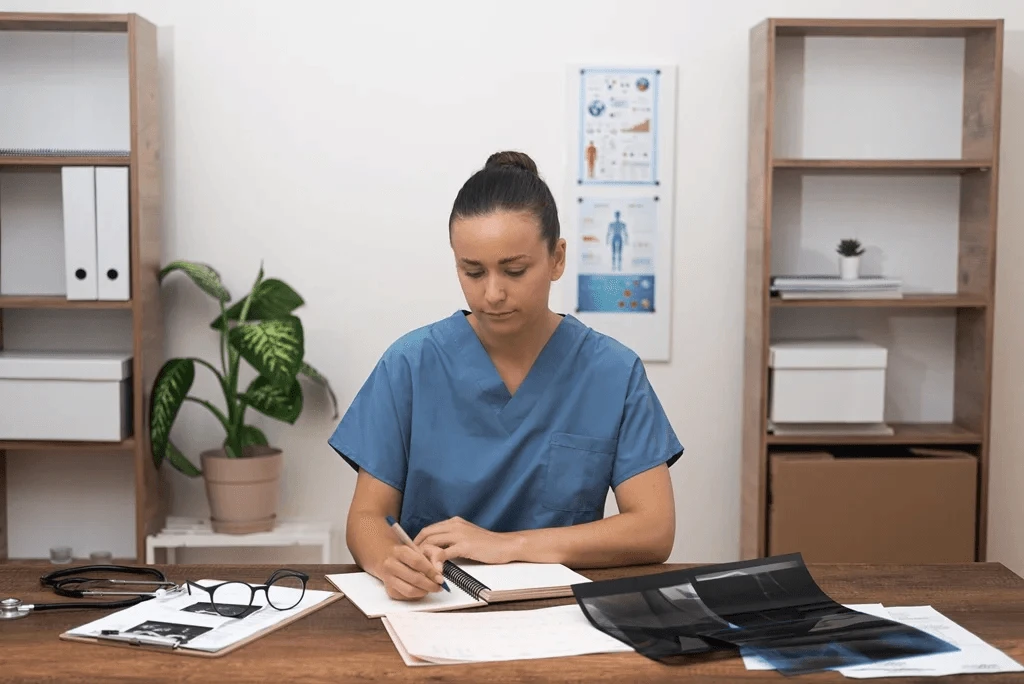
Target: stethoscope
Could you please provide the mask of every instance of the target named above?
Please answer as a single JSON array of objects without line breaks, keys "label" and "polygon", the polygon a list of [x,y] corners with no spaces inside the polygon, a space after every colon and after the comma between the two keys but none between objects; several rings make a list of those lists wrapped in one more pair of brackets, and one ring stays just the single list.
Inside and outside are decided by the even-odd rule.
[{"label": "stethoscope", "polygon": [[[79,599],[89,597],[118,596],[129,596],[133,598],[111,601],[93,601],[25,604],[18,598],[7,598],[0,601],[0,620],[17,619],[36,611],[67,609],[116,609],[125,608],[153,598],[164,599],[179,595],[183,591],[183,587],[167,580],[163,572],[156,568],[113,565],[86,565],[58,570],[40,577],[40,585],[51,588],[58,596]],[[155,578],[151,580],[144,580],[83,577],[82,574],[95,572],[128,574]],[[156,587],[151,591],[122,591],[85,588],[97,585],[135,585]]]}]

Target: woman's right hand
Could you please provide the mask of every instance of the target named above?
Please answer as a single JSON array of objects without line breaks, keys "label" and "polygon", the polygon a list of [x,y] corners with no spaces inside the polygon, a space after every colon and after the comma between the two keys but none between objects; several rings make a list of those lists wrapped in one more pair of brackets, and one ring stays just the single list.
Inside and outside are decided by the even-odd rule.
[{"label": "woman's right hand", "polygon": [[442,570],[444,559],[444,550],[430,543],[419,546],[430,560],[425,559],[423,555],[403,544],[397,543],[391,547],[388,554],[380,566],[380,579],[384,584],[389,597],[396,600],[417,600],[430,593],[442,590],[441,585],[444,581]]}]

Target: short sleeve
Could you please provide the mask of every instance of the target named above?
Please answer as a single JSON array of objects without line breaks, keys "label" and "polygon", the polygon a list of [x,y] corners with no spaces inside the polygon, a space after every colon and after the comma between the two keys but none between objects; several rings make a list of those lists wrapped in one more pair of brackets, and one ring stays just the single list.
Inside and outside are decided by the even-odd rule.
[{"label": "short sleeve", "polygon": [[683,449],[655,392],[648,379],[643,363],[638,358],[633,364],[629,379],[622,419],[619,430],[617,452],[613,468],[611,484],[613,488],[632,477],[665,462],[670,467],[681,457]]},{"label": "short sleeve", "polygon": [[353,468],[363,470],[377,479],[400,491],[404,491],[407,470],[409,436],[411,420],[411,396],[409,375],[400,359],[390,359],[386,356],[380,360],[355,397],[327,443]]}]

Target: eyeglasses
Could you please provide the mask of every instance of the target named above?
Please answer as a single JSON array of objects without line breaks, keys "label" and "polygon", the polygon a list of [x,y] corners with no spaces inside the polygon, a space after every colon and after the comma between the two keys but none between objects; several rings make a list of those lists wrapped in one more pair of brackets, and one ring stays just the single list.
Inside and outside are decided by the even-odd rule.
[{"label": "eyeglasses", "polygon": [[[239,581],[229,581],[210,586],[201,585],[191,581],[184,582],[190,596],[193,588],[203,591],[210,596],[210,608],[219,615],[226,617],[243,617],[259,609],[251,610],[257,592],[261,590],[265,592],[268,604],[278,610],[287,610],[295,607],[303,598],[309,576],[303,572],[287,569],[278,569],[262,584],[251,584]],[[194,610],[202,611],[205,606],[200,606]]]}]

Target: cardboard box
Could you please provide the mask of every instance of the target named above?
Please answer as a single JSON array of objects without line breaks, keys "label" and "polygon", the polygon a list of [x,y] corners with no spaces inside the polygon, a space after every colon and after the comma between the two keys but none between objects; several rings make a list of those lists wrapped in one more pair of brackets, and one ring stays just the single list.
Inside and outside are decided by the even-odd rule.
[{"label": "cardboard box", "polygon": [[959,451],[909,450],[904,457],[854,457],[836,458],[825,452],[781,454],[770,454],[769,484],[770,496],[768,542],[769,555],[801,552],[807,562],[944,563],[975,561],[977,461],[973,455]]},{"label": "cardboard box", "polygon": [[88,441],[119,442],[131,434],[131,354],[2,351],[0,355],[0,440]]},{"label": "cardboard box", "polygon": [[857,339],[773,342],[770,346],[770,420],[775,423],[882,423],[884,418],[887,348]]}]

